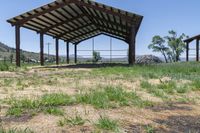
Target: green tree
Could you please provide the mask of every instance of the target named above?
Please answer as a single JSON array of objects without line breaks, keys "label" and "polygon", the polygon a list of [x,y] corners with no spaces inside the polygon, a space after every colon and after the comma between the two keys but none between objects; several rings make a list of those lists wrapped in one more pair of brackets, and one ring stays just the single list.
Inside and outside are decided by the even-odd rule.
[{"label": "green tree", "polygon": [[25,55],[23,54],[21,54],[21,57],[20,57],[23,62],[24,63],[26,59]]},{"label": "green tree", "polygon": [[170,32],[169,30],[169,35],[165,37],[155,36],[153,37],[152,42],[148,47],[148,48],[153,50],[153,52],[161,52],[161,53],[164,57],[166,62],[175,62],[180,61],[180,57],[181,55],[184,51],[186,47],[186,46],[183,40],[187,38],[188,37],[184,34],[181,34],[179,37],[175,31],[171,30]]},{"label": "green tree", "polygon": [[94,51],[93,54],[93,62],[95,63],[102,59],[100,55],[100,52],[98,52]]},{"label": "green tree", "polygon": [[148,47],[148,48],[153,50],[153,52],[161,52],[162,56],[163,55],[166,62],[167,63],[168,62],[167,55],[167,51],[170,49],[165,45],[165,41],[162,37],[158,36],[154,36],[152,40],[152,42]]},{"label": "green tree", "polygon": [[179,37],[177,34],[178,33],[172,30],[170,31],[169,32],[169,36],[167,36],[164,38],[168,41],[167,42],[170,49],[171,57],[174,62],[180,61],[180,57],[181,55],[184,51],[186,47],[186,45],[183,40],[187,37],[186,36],[185,34],[181,34]]},{"label": "green tree", "polygon": [[11,64],[13,61],[14,55],[12,53],[9,57],[10,59]]}]

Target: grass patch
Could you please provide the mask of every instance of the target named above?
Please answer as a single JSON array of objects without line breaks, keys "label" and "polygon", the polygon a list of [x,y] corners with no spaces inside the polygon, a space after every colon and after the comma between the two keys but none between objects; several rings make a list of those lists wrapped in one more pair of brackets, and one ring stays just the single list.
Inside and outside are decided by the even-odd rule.
[{"label": "grass patch", "polygon": [[8,130],[1,128],[0,129],[0,133],[34,133],[34,132],[27,128],[22,130],[23,129],[16,129],[18,128],[12,129],[6,129]]},{"label": "grass patch", "polygon": [[109,118],[105,116],[100,116],[100,118],[99,118],[97,123],[95,124],[97,128],[105,130],[114,131],[118,131],[119,130],[119,126],[117,121],[113,120],[112,120]]},{"label": "grass patch", "polygon": [[178,84],[174,81],[169,81],[161,82],[161,83],[157,85],[153,85],[151,84],[147,81],[141,81],[140,85],[142,89],[143,88],[144,89],[149,93],[153,94],[155,96],[159,97],[163,99],[166,99],[167,97],[167,95],[173,95],[179,93],[183,94],[184,93],[188,92],[190,90],[188,85],[183,84],[179,85],[176,85]]},{"label": "grass patch", "polygon": [[145,129],[146,133],[155,133],[156,132],[153,126],[149,125],[145,126]]},{"label": "grass patch", "polygon": [[121,87],[115,87],[109,86],[102,89],[94,90],[93,90],[88,93],[79,95],[77,96],[77,100],[79,103],[90,104],[97,108],[101,108],[105,109],[108,108],[112,108],[120,106],[125,106],[132,105],[140,107],[149,106],[152,104],[150,102],[141,100],[142,99],[133,92],[128,92],[124,91]]},{"label": "grass patch", "polygon": [[71,126],[84,125],[87,120],[83,119],[80,115],[76,115],[75,117],[71,117],[65,118],[64,119],[59,121],[58,124],[59,126],[70,125]]},{"label": "grass patch", "polygon": [[64,111],[61,109],[54,107],[48,107],[44,109],[44,112],[51,115],[60,116],[64,116]]},{"label": "grass patch", "polygon": [[42,106],[58,106],[71,105],[73,102],[72,98],[66,94],[59,93],[61,94],[47,94],[42,97],[40,103]]},{"label": "grass patch", "polygon": [[63,115],[64,112],[56,107],[60,106],[71,105],[72,103],[71,97],[65,94],[47,94],[38,99],[34,100],[26,99],[22,99],[20,100],[12,99],[7,102],[12,106],[8,109],[7,114],[8,115],[19,117],[23,114],[27,113],[43,112],[55,115]]},{"label": "grass patch", "polygon": [[192,80],[191,87],[192,85],[192,90],[195,91],[200,91],[200,80],[194,80],[193,82]]},{"label": "grass patch", "polygon": [[153,95],[161,98],[164,99],[166,98],[166,96],[163,90],[158,89],[156,86],[151,84],[147,81],[142,81],[140,84],[140,86],[144,89],[149,93],[153,94]]}]

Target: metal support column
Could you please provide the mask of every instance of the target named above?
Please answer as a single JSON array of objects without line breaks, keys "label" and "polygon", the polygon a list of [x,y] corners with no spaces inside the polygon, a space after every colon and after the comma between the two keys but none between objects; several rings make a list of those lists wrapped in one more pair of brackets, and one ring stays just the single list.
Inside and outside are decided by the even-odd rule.
[{"label": "metal support column", "polygon": [[60,39],[56,38],[56,65],[59,65],[59,40]]},{"label": "metal support column", "polygon": [[68,65],[70,60],[69,57],[69,42],[66,42],[66,61]]},{"label": "metal support column", "polygon": [[198,63],[199,59],[199,39],[197,39],[196,42],[196,60]]},{"label": "metal support column", "polygon": [[74,44],[74,61],[76,65],[77,63],[77,44]]},{"label": "metal support column", "polygon": [[19,67],[21,66],[20,59],[20,26],[16,25],[15,28],[16,44],[16,66]]},{"label": "metal support column", "polygon": [[135,50],[136,34],[136,30],[135,27],[132,27],[131,30],[130,34],[129,49],[129,64],[132,65],[135,63],[135,57],[136,59]]},{"label": "metal support column", "polygon": [[187,41],[186,46],[186,60],[188,63],[189,59],[189,43]]},{"label": "metal support column", "polygon": [[41,66],[44,66],[44,34],[42,33],[40,33],[40,60]]}]

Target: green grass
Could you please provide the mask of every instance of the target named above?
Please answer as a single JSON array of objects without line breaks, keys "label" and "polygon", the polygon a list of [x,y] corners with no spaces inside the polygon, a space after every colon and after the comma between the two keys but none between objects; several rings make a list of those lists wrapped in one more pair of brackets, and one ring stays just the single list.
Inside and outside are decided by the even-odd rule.
[{"label": "green grass", "polygon": [[172,95],[183,94],[189,91],[190,91],[190,86],[187,85],[189,84],[178,84],[178,81],[168,81],[162,82],[156,85],[151,84],[147,81],[143,80],[145,81],[141,81],[140,85],[142,89],[144,89],[149,93],[153,94],[155,96],[159,97],[163,99],[167,99],[168,95]]},{"label": "green grass", "polygon": [[108,86],[102,89],[99,89],[93,90],[85,94],[78,95],[77,98],[78,103],[90,104],[97,108],[101,108],[105,109],[109,108],[113,108],[121,106],[126,106],[133,105],[138,107],[151,106],[152,104],[151,102],[145,101],[144,101],[138,96],[133,92],[128,92],[124,91],[121,87],[116,87]]},{"label": "green grass", "polygon": [[123,75],[123,78],[128,79],[130,79],[138,77],[143,77],[147,79],[153,79],[151,78],[157,79],[163,77],[170,77],[174,79],[187,79],[191,80],[196,79],[200,79],[199,74],[200,76],[200,63],[196,62],[182,62],[180,63],[172,63],[164,64],[166,63],[161,64],[149,65],[136,65],[128,67],[112,67],[98,68],[93,70],[92,74],[98,76],[103,76],[107,77],[115,75]]},{"label": "green grass", "polygon": [[155,133],[156,132],[153,126],[149,125],[148,125],[146,126],[145,127],[146,133]]},{"label": "green grass", "polygon": [[44,112],[51,115],[60,116],[64,116],[64,111],[61,109],[54,107],[48,107],[44,109]]},{"label": "green grass", "polygon": [[200,80],[194,80],[193,82],[192,80],[191,87],[192,85],[192,90],[195,91],[200,91]]},{"label": "green grass", "polygon": [[23,129],[25,130],[14,128],[16,129],[6,129],[0,128],[0,133],[34,133],[34,132],[27,128],[28,129]]},{"label": "green grass", "polygon": [[66,94],[59,93],[61,94],[47,94],[42,97],[40,103],[42,106],[58,106],[71,105],[73,102],[72,98]]},{"label": "green grass", "polygon": [[11,99],[7,102],[12,106],[8,109],[7,114],[8,115],[14,116],[18,117],[26,113],[30,113],[41,112],[41,111],[47,113],[55,115],[63,115],[64,113],[63,111],[57,108],[56,107],[68,105],[71,105],[72,103],[71,97],[67,96],[69,95],[64,94],[60,93],[62,94],[47,94],[43,96],[39,99],[34,100],[28,99],[23,99],[19,100],[13,99]]},{"label": "green grass", "polygon": [[70,117],[62,119],[64,120],[59,120],[58,125],[61,126],[67,125],[74,126],[80,125],[84,125],[86,121],[89,121],[84,119],[80,116],[78,115],[74,116],[76,117]]},{"label": "green grass", "polygon": [[99,118],[97,123],[95,124],[97,128],[110,131],[114,131],[117,132],[119,130],[119,126],[117,121],[116,120],[112,120],[109,118],[105,116],[100,116],[100,118]]}]

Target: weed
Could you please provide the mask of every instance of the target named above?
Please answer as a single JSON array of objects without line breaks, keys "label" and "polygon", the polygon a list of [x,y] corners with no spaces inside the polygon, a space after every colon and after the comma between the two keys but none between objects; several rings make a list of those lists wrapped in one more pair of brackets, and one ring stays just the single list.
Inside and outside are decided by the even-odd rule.
[{"label": "weed", "polygon": [[76,115],[75,117],[70,117],[62,119],[64,120],[59,120],[58,125],[61,126],[68,125],[73,126],[80,125],[84,125],[87,120],[83,119],[80,115]]},{"label": "weed", "polygon": [[139,96],[138,96],[133,92],[127,92],[122,89],[123,88],[117,87],[108,86],[104,88],[103,89],[93,90],[91,92],[84,94],[78,95],[77,97],[77,101],[80,103],[90,104],[96,107],[97,108],[104,108],[104,109],[113,107],[122,106],[134,105],[139,107],[148,106],[150,105],[150,102],[141,100]]},{"label": "weed", "polygon": [[146,133],[155,133],[155,130],[153,126],[149,125],[148,125],[146,126],[145,127]]},{"label": "weed", "polygon": [[46,106],[58,106],[69,105],[73,103],[73,102],[70,96],[60,93],[62,94],[47,94],[43,96],[42,95],[41,101],[41,105]]},{"label": "weed", "polygon": [[145,89],[153,88],[153,86],[147,81],[141,81],[140,86]]},{"label": "weed", "polygon": [[0,129],[0,133],[34,133],[34,132],[27,128],[22,130],[23,129],[16,129],[18,128],[12,129],[6,129],[8,130],[1,128]]},{"label": "weed", "polygon": [[61,109],[54,107],[48,107],[44,109],[44,112],[49,114],[52,115],[59,116],[63,116],[64,115],[64,111]]},{"label": "weed", "polygon": [[95,124],[97,128],[103,129],[104,130],[115,131],[119,130],[119,126],[117,121],[113,120],[112,120],[109,118],[105,116],[100,116],[100,118],[99,118],[97,123]]},{"label": "weed", "polygon": [[18,117],[25,113],[30,113],[31,111],[34,112],[38,112],[42,111],[50,114],[59,115],[63,115],[63,111],[56,108],[55,107],[66,105],[68,105],[72,104],[72,100],[71,99],[68,95],[64,94],[47,94],[43,96],[42,95],[41,99],[36,100],[24,99],[19,100],[13,99],[11,99],[7,102],[12,106],[8,109],[7,114],[8,115],[10,115]]},{"label": "weed", "polygon": [[192,80],[191,87],[192,85],[192,90],[195,91],[200,91],[200,80],[194,80],[193,82]]}]

